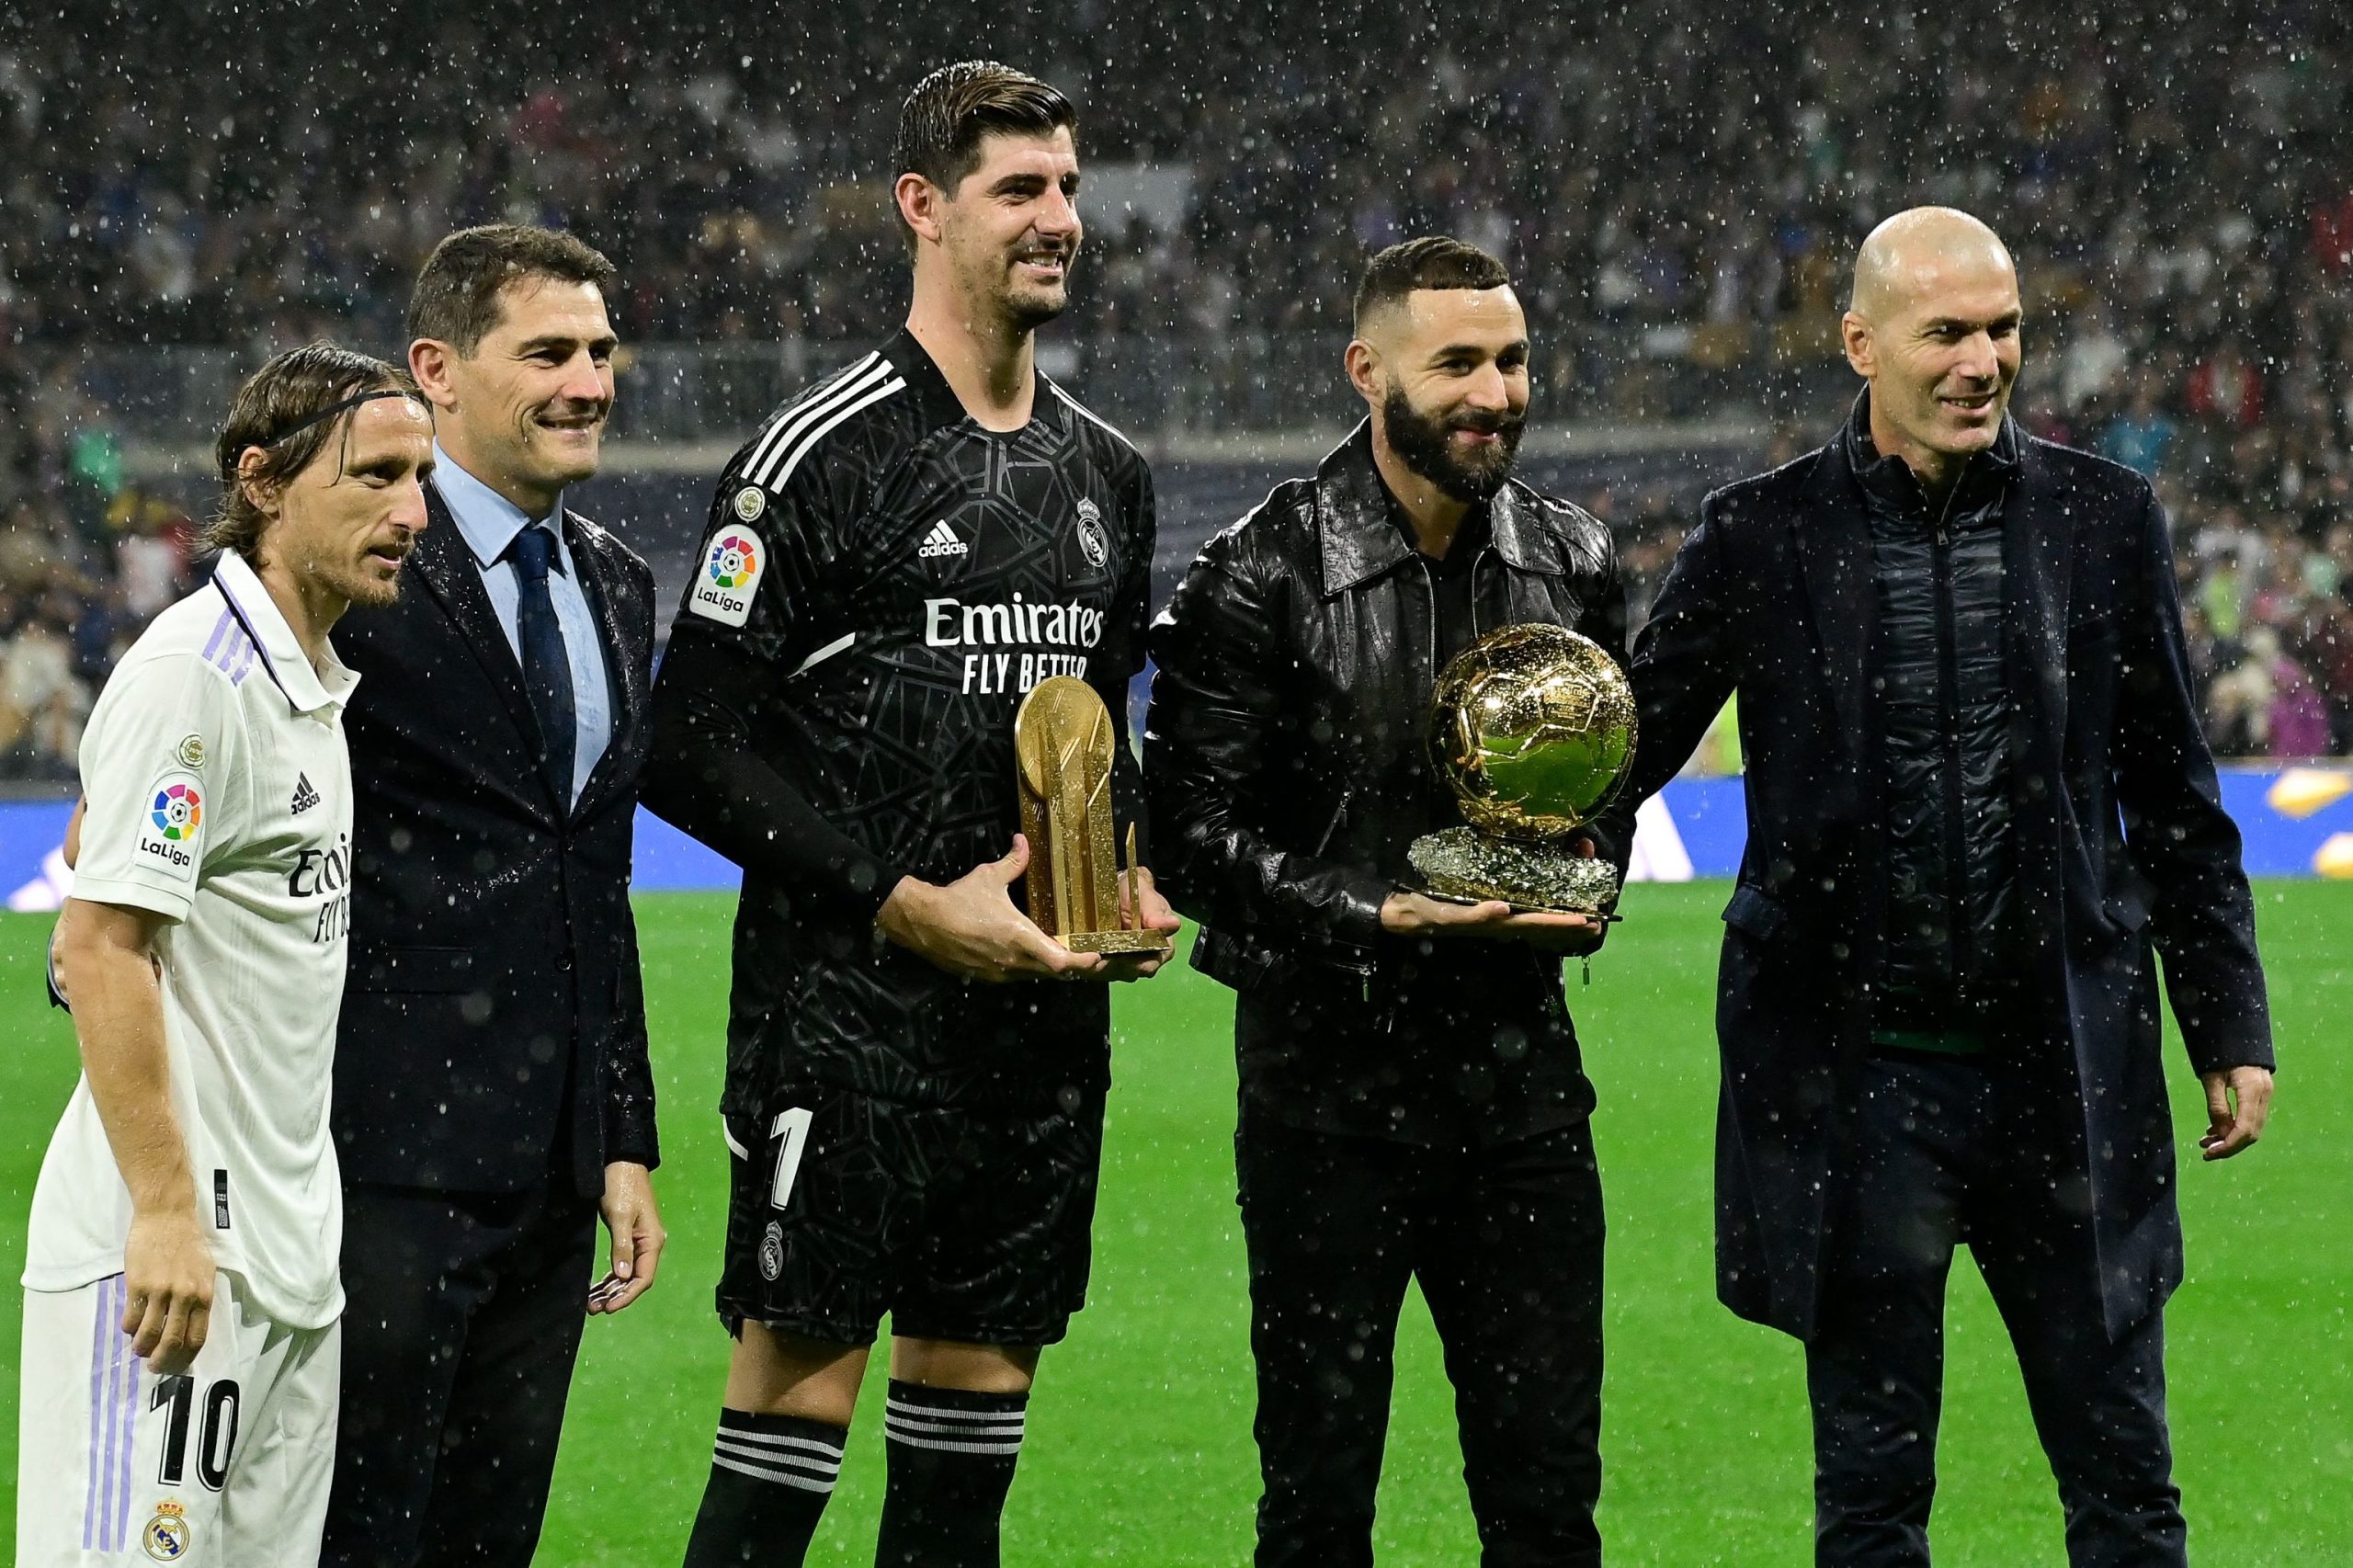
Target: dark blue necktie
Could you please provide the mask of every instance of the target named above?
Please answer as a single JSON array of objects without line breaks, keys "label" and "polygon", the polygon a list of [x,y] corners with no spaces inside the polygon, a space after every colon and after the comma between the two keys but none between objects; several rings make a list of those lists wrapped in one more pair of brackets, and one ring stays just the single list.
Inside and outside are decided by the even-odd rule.
[{"label": "dark blue necktie", "polygon": [[542,738],[542,766],[560,809],[568,812],[572,804],[576,740],[574,692],[565,645],[550,591],[548,577],[555,541],[548,529],[532,524],[517,535],[512,551],[518,580],[518,638],[526,686]]}]

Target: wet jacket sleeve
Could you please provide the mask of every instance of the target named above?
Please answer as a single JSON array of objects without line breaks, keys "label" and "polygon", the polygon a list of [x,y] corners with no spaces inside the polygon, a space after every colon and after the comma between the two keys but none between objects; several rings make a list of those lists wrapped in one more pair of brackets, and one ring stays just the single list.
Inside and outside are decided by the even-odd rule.
[{"label": "wet jacket sleeve", "polygon": [[1138,458],[1124,495],[1129,530],[1125,571],[1110,614],[1104,645],[1089,667],[1093,684],[1110,715],[1114,737],[1111,785],[1115,832],[1114,858],[1124,867],[1128,835],[1132,827],[1137,840],[1137,864],[1153,867],[1153,844],[1142,775],[1137,760],[1130,720],[1130,684],[1144,665],[1151,596],[1151,574],[1156,545],[1156,499],[1147,466]]},{"label": "wet jacket sleeve", "polygon": [[660,1164],[656,1116],[656,1094],[650,1064],[640,953],[633,915],[625,897],[620,909],[620,962],[616,1013],[607,1043],[606,1097],[601,1114],[606,1161],[635,1163],[651,1170]]},{"label": "wet jacket sleeve", "polygon": [[[1623,669],[1630,669],[1631,657],[1627,641],[1628,618],[1624,581],[1613,549],[1606,582],[1588,600],[1574,630],[1599,645]],[[1631,855],[1633,803],[1629,803],[1622,820],[1615,812],[1615,802],[1586,825],[1584,831],[1595,840],[1599,857],[1615,864],[1622,874]],[[1631,789],[1631,778],[1619,793],[1622,800]]]},{"label": "wet jacket sleeve", "polygon": [[1724,620],[1720,498],[1711,496],[1703,506],[1701,518],[1683,542],[1633,648],[1631,676],[1640,721],[1634,762],[1625,787],[1597,825],[1622,873],[1631,853],[1637,808],[1679,773],[1735,688],[1736,677]]},{"label": "wet jacket sleeve", "polygon": [[851,634],[832,591],[844,526],[858,506],[853,465],[803,463],[775,490],[745,483],[733,469],[721,482],[705,539],[653,694],[654,740],[642,796],[649,810],[753,873],[786,889],[807,891],[836,902],[848,914],[870,921],[907,870],[869,852],[824,818],[757,743],[765,713],[798,672]]},{"label": "wet jacket sleeve", "polygon": [[1146,788],[1158,836],[1156,875],[1174,905],[1200,922],[1370,947],[1381,934],[1380,910],[1393,884],[1375,872],[1279,844],[1267,832],[1263,803],[1286,788],[1285,767],[1301,759],[1306,741],[1287,710],[1275,674],[1285,655],[1267,590],[1229,533],[1212,540],[1192,565],[1149,634],[1155,668],[1146,738]]},{"label": "wet jacket sleeve", "polygon": [[[624,889],[616,898],[617,988],[613,1017],[605,1046],[605,1096],[602,1110],[603,1145],[607,1161],[635,1163],[652,1170],[660,1164],[656,1115],[656,1091],[651,1068],[640,949],[632,906]],[[647,644],[651,644],[654,586],[650,570],[634,554],[627,556],[632,613],[642,616]]]},{"label": "wet jacket sleeve", "polygon": [[2238,1065],[2274,1066],[2265,976],[2256,945],[2253,899],[2242,866],[2240,832],[2222,806],[2215,767],[2200,724],[2180,615],[2165,519],[2154,496],[2146,496],[2138,525],[2139,605],[2122,632],[2124,676],[2112,744],[2117,792],[2133,864],[2156,890],[2148,929],[2164,962],[2167,993],[2194,1069],[2203,1074]]}]

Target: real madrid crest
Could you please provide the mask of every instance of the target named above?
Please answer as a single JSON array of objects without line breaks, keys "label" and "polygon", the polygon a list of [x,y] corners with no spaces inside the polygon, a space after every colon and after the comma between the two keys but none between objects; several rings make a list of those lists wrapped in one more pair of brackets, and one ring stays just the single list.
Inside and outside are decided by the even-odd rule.
[{"label": "real madrid crest", "polygon": [[1098,568],[1104,566],[1108,557],[1108,540],[1103,528],[1100,510],[1092,499],[1082,497],[1076,502],[1077,535],[1082,551],[1090,565]]},{"label": "real madrid crest", "polygon": [[755,522],[764,514],[767,503],[765,491],[757,485],[746,485],[737,491],[733,499],[732,509],[740,521],[746,523]]},{"label": "real madrid crest", "polygon": [[759,1269],[764,1279],[772,1282],[780,1275],[783,1264],[783,1247],[780,1223],[772,1220],[766,1227],[758,1251]]},{"label": "real madrid crest", "polygon": [[146,1526],[142,1538],[142,1548],[152,1560],[167,1562],[179,1561],[188,1555],[191,1543],[191,1529],[186,1518],[184,1506],[176,1501],[166,1500],[158,1504],[154,1514]]},{"label": "real madrid crest", "polygon": [[190,768],[202,768],[206,756],[206,747],[202,736],[194,733],[182,737],[176,749],[175,755],[182,766]]}]

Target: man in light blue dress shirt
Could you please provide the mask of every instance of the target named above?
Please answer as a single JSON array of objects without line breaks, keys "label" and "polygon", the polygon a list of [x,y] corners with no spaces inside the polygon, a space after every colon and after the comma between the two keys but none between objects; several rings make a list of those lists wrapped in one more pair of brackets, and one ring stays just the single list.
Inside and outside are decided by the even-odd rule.
[{"label": "man in light blue dress shirt", "polygon": [[[624,1309],[652,1284],[664,1239],[649,1175],[659,1155],[629,876],[637,781],[649,745],[648,695],[654,620],[652,574],[618,539],[563,505],[566,490],[595,474],[614,392],[609,262],[569,234],[499,224],[451,234],[425,266],[410,306],[410,368],[435,413],[437,483],[426,487],[435,548],[413,553],[403,604],[338,635],[368,699],[348,719],[355,787],[351,960],[339,1028],[333,1113],[346,1199],[344,1380],[335,1479],[322,1562],[342,1568],[527,1565],[539,1536],[572,1375],[586,1317]],[[596,1248],[599,1215],[612,1239],[608,1261]]]}]

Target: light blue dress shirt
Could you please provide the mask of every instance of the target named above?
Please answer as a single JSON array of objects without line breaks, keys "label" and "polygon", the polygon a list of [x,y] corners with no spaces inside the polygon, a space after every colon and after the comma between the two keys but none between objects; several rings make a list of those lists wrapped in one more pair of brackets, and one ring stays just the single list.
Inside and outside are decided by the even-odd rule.
[{"label": "light blue dress shirt", "polygon": [[519,585],[516,564],[506,555],[525,526],[543,526],[556,537],[549,582],[551,598],[566,650],[574,696],[575,735],[573,801],[574,804],[611,739],[612,706],[603,639],[563,537],[562,496],[545,519],[529,519],[521,509],[459,466],[436,442],[432,480],[474,558],[485,589],[519,669],[521,662],[518,617]]}]

